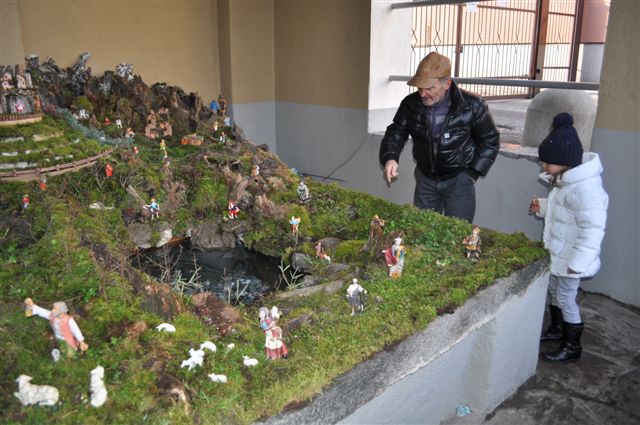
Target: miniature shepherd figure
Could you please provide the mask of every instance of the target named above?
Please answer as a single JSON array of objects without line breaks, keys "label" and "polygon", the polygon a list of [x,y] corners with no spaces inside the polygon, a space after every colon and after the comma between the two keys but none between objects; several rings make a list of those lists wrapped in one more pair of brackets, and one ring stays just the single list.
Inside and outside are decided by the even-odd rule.
[{"label": "miniature shepherd figure", "polygon": [[351,316],[354,316],[358,312],[364,311],[365,304],[365,300],[367,292],[362,286],[358,284],[358,279],[354,278],[353,277],[352,284],[347,288],[347,292],[346,296],[348,300],[351,307]]},{"label": "miniature shepherd figure", "polygon": [[22,202],[22,206],[23,212],[26,211],[29,206],[30,202],[29,195],[27,194],[26,193],[23,197]]},{"label": "miniature shepherd figure", "polygon": [[159,205],[156,201],[154,196],[153,198],[152,196],[150,204],[144,205],[143,207],[144,209],[149,211],[151,216],[151,221],[155,218],[159,218]]},{"label": "miniature shepherd figure", "polygon": [[84,338],[76,322],[68,313],[68,308],[64,302],[55,302],[51,311],[42,308],[35,304],[31,298],[26,298],[24,302],[26,306],[24,314],[28,317],[36,315],[49,320],[52,329],[57,340],[65,343],[60,347],[66,354],[67,358],[71,358],[75,356],[77,350],[84,352],[88,349],[88,345],[84,342]]},{"label": "miniature shepherd figure", "polygon": [[466,258],[471,258],[472,262],[476,262],[480,259],[481,247],[480,229],[478,226],[474,226],[472,230],[472,234],[463,240],[463,244],[465,247],[465,254]]},{"label": "miniature shepherd figure", "polygon": [[383,229],[385,225],[385,221],[376,214],[373,217],[370,223],[369,241],[367,245],[365,245],[364,249],[368,248],[369,252],[373,253],[378,252],[379,246],[380,245],[383,233]]},{"label": "miniature shepherd figure", "polygon": [[228,217],[231,219],[237,219],[240,210],[238,206],[234,203],[236,202],[231,200],[229,201],[228,202]]},{"label": "miniature shepherd figure", "polygon": [[301,218],[299,217],[291,216],[290,222],[292,229],[292,233],[297,236],[298,234],[299,229],[299,225],[301,221]]},{"label": "miniature shepherd figure", "polygon": [[387,264],[389,268],[389,277],[396,278],[401,276],[403,270],[405,253],[405,248],[402,244],[402,238],[397,237],[394,241],[394,244],[390,247],[383,251]]},{"label": "miniature shepherd figure", "polygon": [[270,310],[265,307],[260,307],[259,312],[260,327],[265,333],[265,353],[268,359],[272,359],[287,358],[289,353],[286,345],[282,339],[283,338],[282,329],[278,326],[277,321],[280,317],[280,313],[276,306],[273,306],[271,310]]},{"label": "miniature shepherd figure", "polygon": [[310,197],[309,189],[302,178],[297,188],[297,192],[298,196],[300,202],[304,202],[308,200]]},{"label": "miniature shepherd figure", "polygon": [[321,241],[318,241],[315,246],[316,252],[316,257],[322,261],[326,261],[327,263],[331,263],[331,258],[327,255]]},{"label": "miniature shepherd figure", "polygon": [[105,167],[105,174],[107,178],[111,178],[113,174],[113,167],[109,164],[108,163]]}]

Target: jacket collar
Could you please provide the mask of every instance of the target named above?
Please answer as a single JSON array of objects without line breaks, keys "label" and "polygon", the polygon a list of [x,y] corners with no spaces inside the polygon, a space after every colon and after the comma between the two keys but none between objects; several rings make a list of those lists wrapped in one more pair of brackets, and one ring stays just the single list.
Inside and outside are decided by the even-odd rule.
[{"label": "jacket collar", "polygon": [[[583,154],[583,159],[582,164],[567,171],[556,180],[556,186],[560,187],[578,182],[589,178],[598,176],[604,171],[598,154],[593,152],[588,152]],[[545,172],[538,175],[540,179],[550,184],[554,177]]]}]

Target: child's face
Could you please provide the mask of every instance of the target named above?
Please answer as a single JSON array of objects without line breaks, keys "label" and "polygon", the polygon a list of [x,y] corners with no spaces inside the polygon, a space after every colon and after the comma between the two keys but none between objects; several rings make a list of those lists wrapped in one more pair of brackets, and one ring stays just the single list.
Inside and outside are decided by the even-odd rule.
[{"label": "child's face", "polygon": [[541,162],[542,167],[544,171],[554,177],[559,175],[568,169],[569,167],[565,165],[560,165],[547,163],[545,162]]}]

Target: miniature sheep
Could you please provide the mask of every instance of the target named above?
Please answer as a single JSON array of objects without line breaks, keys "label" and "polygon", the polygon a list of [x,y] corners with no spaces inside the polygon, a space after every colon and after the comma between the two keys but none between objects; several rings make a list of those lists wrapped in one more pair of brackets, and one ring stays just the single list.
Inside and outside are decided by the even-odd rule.
[{"label": "miniature sheep", "polygon": [[18,384],[19,392],[13,394],[20,400],[20,402],[25,406],[34,404],[44,406],[53,406],[58,402],[59,396],[58,389],[52,386],[46,385],[36,385],[29,382],[32,378],[32,377],[25,375],[21,375],[15,380]]},{"label": "miniature sheep", "polygon": [[159,331],[171,332],[175,332],[176,330],[176,328],[172,325],[168,323],[163,323],[155,327]]},{"label": "miniature sheep", "polygon": [[200,348],[201,350],[208,349],[212,352],[216,352],[217,350],[217,348],[215,344],[209,341],[204,341],[200,346]]},{"label": "miniature sheep", "polygon": [[222,374],[218,375],[213,373],[208,375],[212,382],[213,381],[214,382],[227,383],[227,376]]},{"label": "miniature sheep", "polygon": [[255,366],[258,364],[258,360],[253,358],[249,358],[248,356],[243,356],[243,364],[246,366]]},{"label": "miniature sheep", "polygon": [[188,370],[190,370],[196,366],[202,366],[204,358],[204,350],[198,350],[190,349],[189,352],[191,357],[189,359],[185,360],[181,363],[181,368],[188,366]]},{"label": "miniature sheep", "polygon": [[91,405],[95,407],[100,407],[106,402],[108,393],[103,381],[104,375],[104,369],[102,366],[98,366],[90,372],[90,383],[91,401]]}]

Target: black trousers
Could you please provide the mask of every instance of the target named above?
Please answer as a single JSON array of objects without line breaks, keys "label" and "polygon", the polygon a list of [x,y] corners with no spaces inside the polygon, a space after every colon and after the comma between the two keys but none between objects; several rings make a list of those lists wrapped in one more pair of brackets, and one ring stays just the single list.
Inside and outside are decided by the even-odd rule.
[{"label": "black trousers", "polygon": [[476,201],[475,196],[475,180],[465,171],[460,172],[455,176],[446,180],[439,180],[431,178],[425,175],[416,167],[414,173],[416,181],[416,185],[414,195],[414,205],[422,209],[431,209],[446,216],[457,217],[472,222],[475,214]]}]

